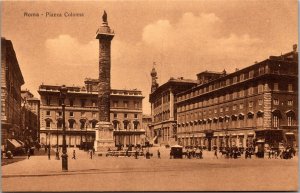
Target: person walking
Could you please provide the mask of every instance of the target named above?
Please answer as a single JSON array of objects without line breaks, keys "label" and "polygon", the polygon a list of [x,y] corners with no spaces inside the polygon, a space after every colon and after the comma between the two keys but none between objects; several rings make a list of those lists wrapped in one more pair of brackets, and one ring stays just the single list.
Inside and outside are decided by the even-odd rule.
[{"label": "person walking", "polygon": [[218,160],[217,150],[218,149],[215,149],[214,155]]},{"label": "person walking", "polygon": [[27,152],[28,160],[30,157],[30,148],[28,148]]},{"label": "person walking", "polygon": [[160,152],[158,148],[157,154],[159,159],[162,158],[160,156]]},{"label": "person walking", "polygon": [[76,159],[76,152],[77,151],[73,150],[73,155],[72,159]]},{"label": "person walking", "polygon": [[136,148],[135,155],[135,159],[138,159],[138,152]]},{"label": "person walking", "polygon": [[50,147],[47,148],[48,156],[48,160],[50,160],[50,155],[51,151],[50,153]]},{"label": "person walking", "polygon": [[275,155],[275,159],[278,159],[278,151],[276,149],[274,153]]},{"label": "person walking", "polygon": [[199,156],[201,160],[202,158],[203,160],[203,153],[201,149],[200,150]]},{"label": "person walking", "polygon": [[90,159],[94,158],[93,157],[93,151],[91,150],[89,151],[90,155]]}]

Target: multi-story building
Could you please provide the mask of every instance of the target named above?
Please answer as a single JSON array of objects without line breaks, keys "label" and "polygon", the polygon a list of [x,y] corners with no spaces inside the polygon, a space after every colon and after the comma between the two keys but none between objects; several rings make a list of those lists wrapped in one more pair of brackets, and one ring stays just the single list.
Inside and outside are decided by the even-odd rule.
[{"label": "multi-story building", "polygon": [[12,146],[21,146],[16,140],[18,140],[22,134],[20,127],[21,107],[21,87],[24,83],[24,81],[14,49],[11,41],[1,37],[1,138],[1,148],[6,150],[7,145],[7,141],[10,141]]},{"label": "multi-story building", "polygon": [[245,147],[253,145],[254,138],[263,140],[271,146],[277,146],[279,142],[285,141],[289,144],[293,144],[298,137],[298,63],[298,58],[297,47],[294,45],[294,50],[284,55],[278,56],[271,56],[265,60],[229,74],[224,73],[205,72],[198,74],[199,85],[182,92],[176,95],[178,138],[179,145],[202,145],[208,147],[215,146],[219,147],[230,146]]},{"label": "multi-story building", "polygon": [[22,116],[21,117],[22,121],[21,122],[21,126],[23,133],[23,141],[27,143],[28,144],[32,144],[32,142],[40,141],[39,140],[39,126],[40,118],[39,120],[40,104],[40,100],[34,97],[34,95],[28,90],[23,90],[21,91],[22,103],[22,108],[21,112]]},{"label": "multi-story building", "polygon": [[[98,80],[86,78],[84,87],[68,86],[68,91],[67,96],[64,102],[66,106],[65,110],[66,136],[67,145],[72,146],[79,146],[83,142],[93,144],[95,137],[95,129],[96,125],[99,120],[98,99]],[[143,99],[142,92],[138,90],[122,90],[112,89],[110,95],[110,119],[114,129],[114,139],[116,145],[143,144],[145,132],[142,127],[142,101]],[[57,145],[57,135],[59,145],[62,145],[62,101],[60,98],[60,86],[46,85],[40,85],[40,86],[38,91],[41,97],[40,118],[41,129],[40,130],[40,140],[42,144],[46,144]]]},{"label": "multi-story building", "polygon": [[154,67],[151,72],[152,82],[151,93],[149,97],[149,101],[151,104],[151,110],[152,122],[151,129],[154,133],[154,137],[153,141],[157,144],[175,144],[177,139],[176,136],[177,131],[176,130],[176,109],[175,100],[174,96],[178,93],[191,88],[196,85],[196,81],[194,80],[183,79],[182,77],[177,79],[171,78],[165,83],[163,85],[159,86],[156,81],[157,77],[157,73]]}]

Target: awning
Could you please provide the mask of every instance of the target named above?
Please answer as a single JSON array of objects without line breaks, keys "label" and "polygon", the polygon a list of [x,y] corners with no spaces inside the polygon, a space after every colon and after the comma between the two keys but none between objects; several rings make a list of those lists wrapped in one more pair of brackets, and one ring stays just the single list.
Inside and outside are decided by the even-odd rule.
[{"label": "awning", "polygon": [[17,140],[17,142],[21,144],[23,146],[25,146],[25,143],[20,140]]},{"label": "awning", "polygon": [[19,148],[23,146],[19,143],[19,142],[14,139],[7,139],[8,143],[8,147],[10,143],[10,146],[14,148]]},{"label": "awning", "polygon": [[254,136],[254,133],[249,133],[246,135],[250,136]]},{"label": "awning", "polygon": [[288,132],[286,133],[284,134],[286,135],[296,135],[292,132]]},{"label": "awning", "polygon": [[296,141],[295,134],[291,132],[289,132],[285,133],[285,134],[288,141]]},{"label": "awning", "polygon": [[237,135],[241,136],[244,136],[244,133],[240,133]]}]

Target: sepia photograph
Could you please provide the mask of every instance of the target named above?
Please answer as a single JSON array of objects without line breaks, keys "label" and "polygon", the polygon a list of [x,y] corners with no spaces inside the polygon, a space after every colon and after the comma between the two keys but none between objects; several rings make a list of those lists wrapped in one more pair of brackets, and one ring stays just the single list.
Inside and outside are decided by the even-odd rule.
[{"label": "sepia photograph", "polygon": [[201,192],[212,191],[298,191],[298,129],[299,125],[298,118],[298,0],[141,0],[50,1],[0,1],[1,58],[1,191],[6,192],[64,192],[161,191]]}]

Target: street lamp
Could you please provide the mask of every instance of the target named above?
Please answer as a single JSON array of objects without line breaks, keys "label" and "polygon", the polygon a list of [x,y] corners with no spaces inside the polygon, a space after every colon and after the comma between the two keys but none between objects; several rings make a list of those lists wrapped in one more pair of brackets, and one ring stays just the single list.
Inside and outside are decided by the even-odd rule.
[{"label": "street lamp", "polygon": [[86,152],[88,149],[87,145],[88,147],[87,142],[87,133],[88,123],[88,119],[86,119],[86,125],[85,123],[86,128],[85,135],[85,148]]},{"label": "street lamp", "polygon": [[84,128],[84,125],[82,125],[80,129],[80,145],[79,149],[82,150],[83,149],[82,146],[83,143],[82,138],[82,132]]},{"label": "street lamp", "polygon": [[56,160],[60,160],[59,156],[59,152],[58,143],[59,142],[58,137],[59,137],[58,134],[58,125],[57,128],[57,139],[56,152]]},{"label": "street lamp", "polygon": [[62,119],[63,127],[63,139],[62,156],[61,154],[62,160],[62,171],[68,171],[68,158],[66,144],[66,135],[65,118],[65,105],[64,101],[66,97],[68,90],[66,86],[65,85],[62,85],[61,89],[60,87],[60,96],[62,100],[62,113],[63,121]]}]

